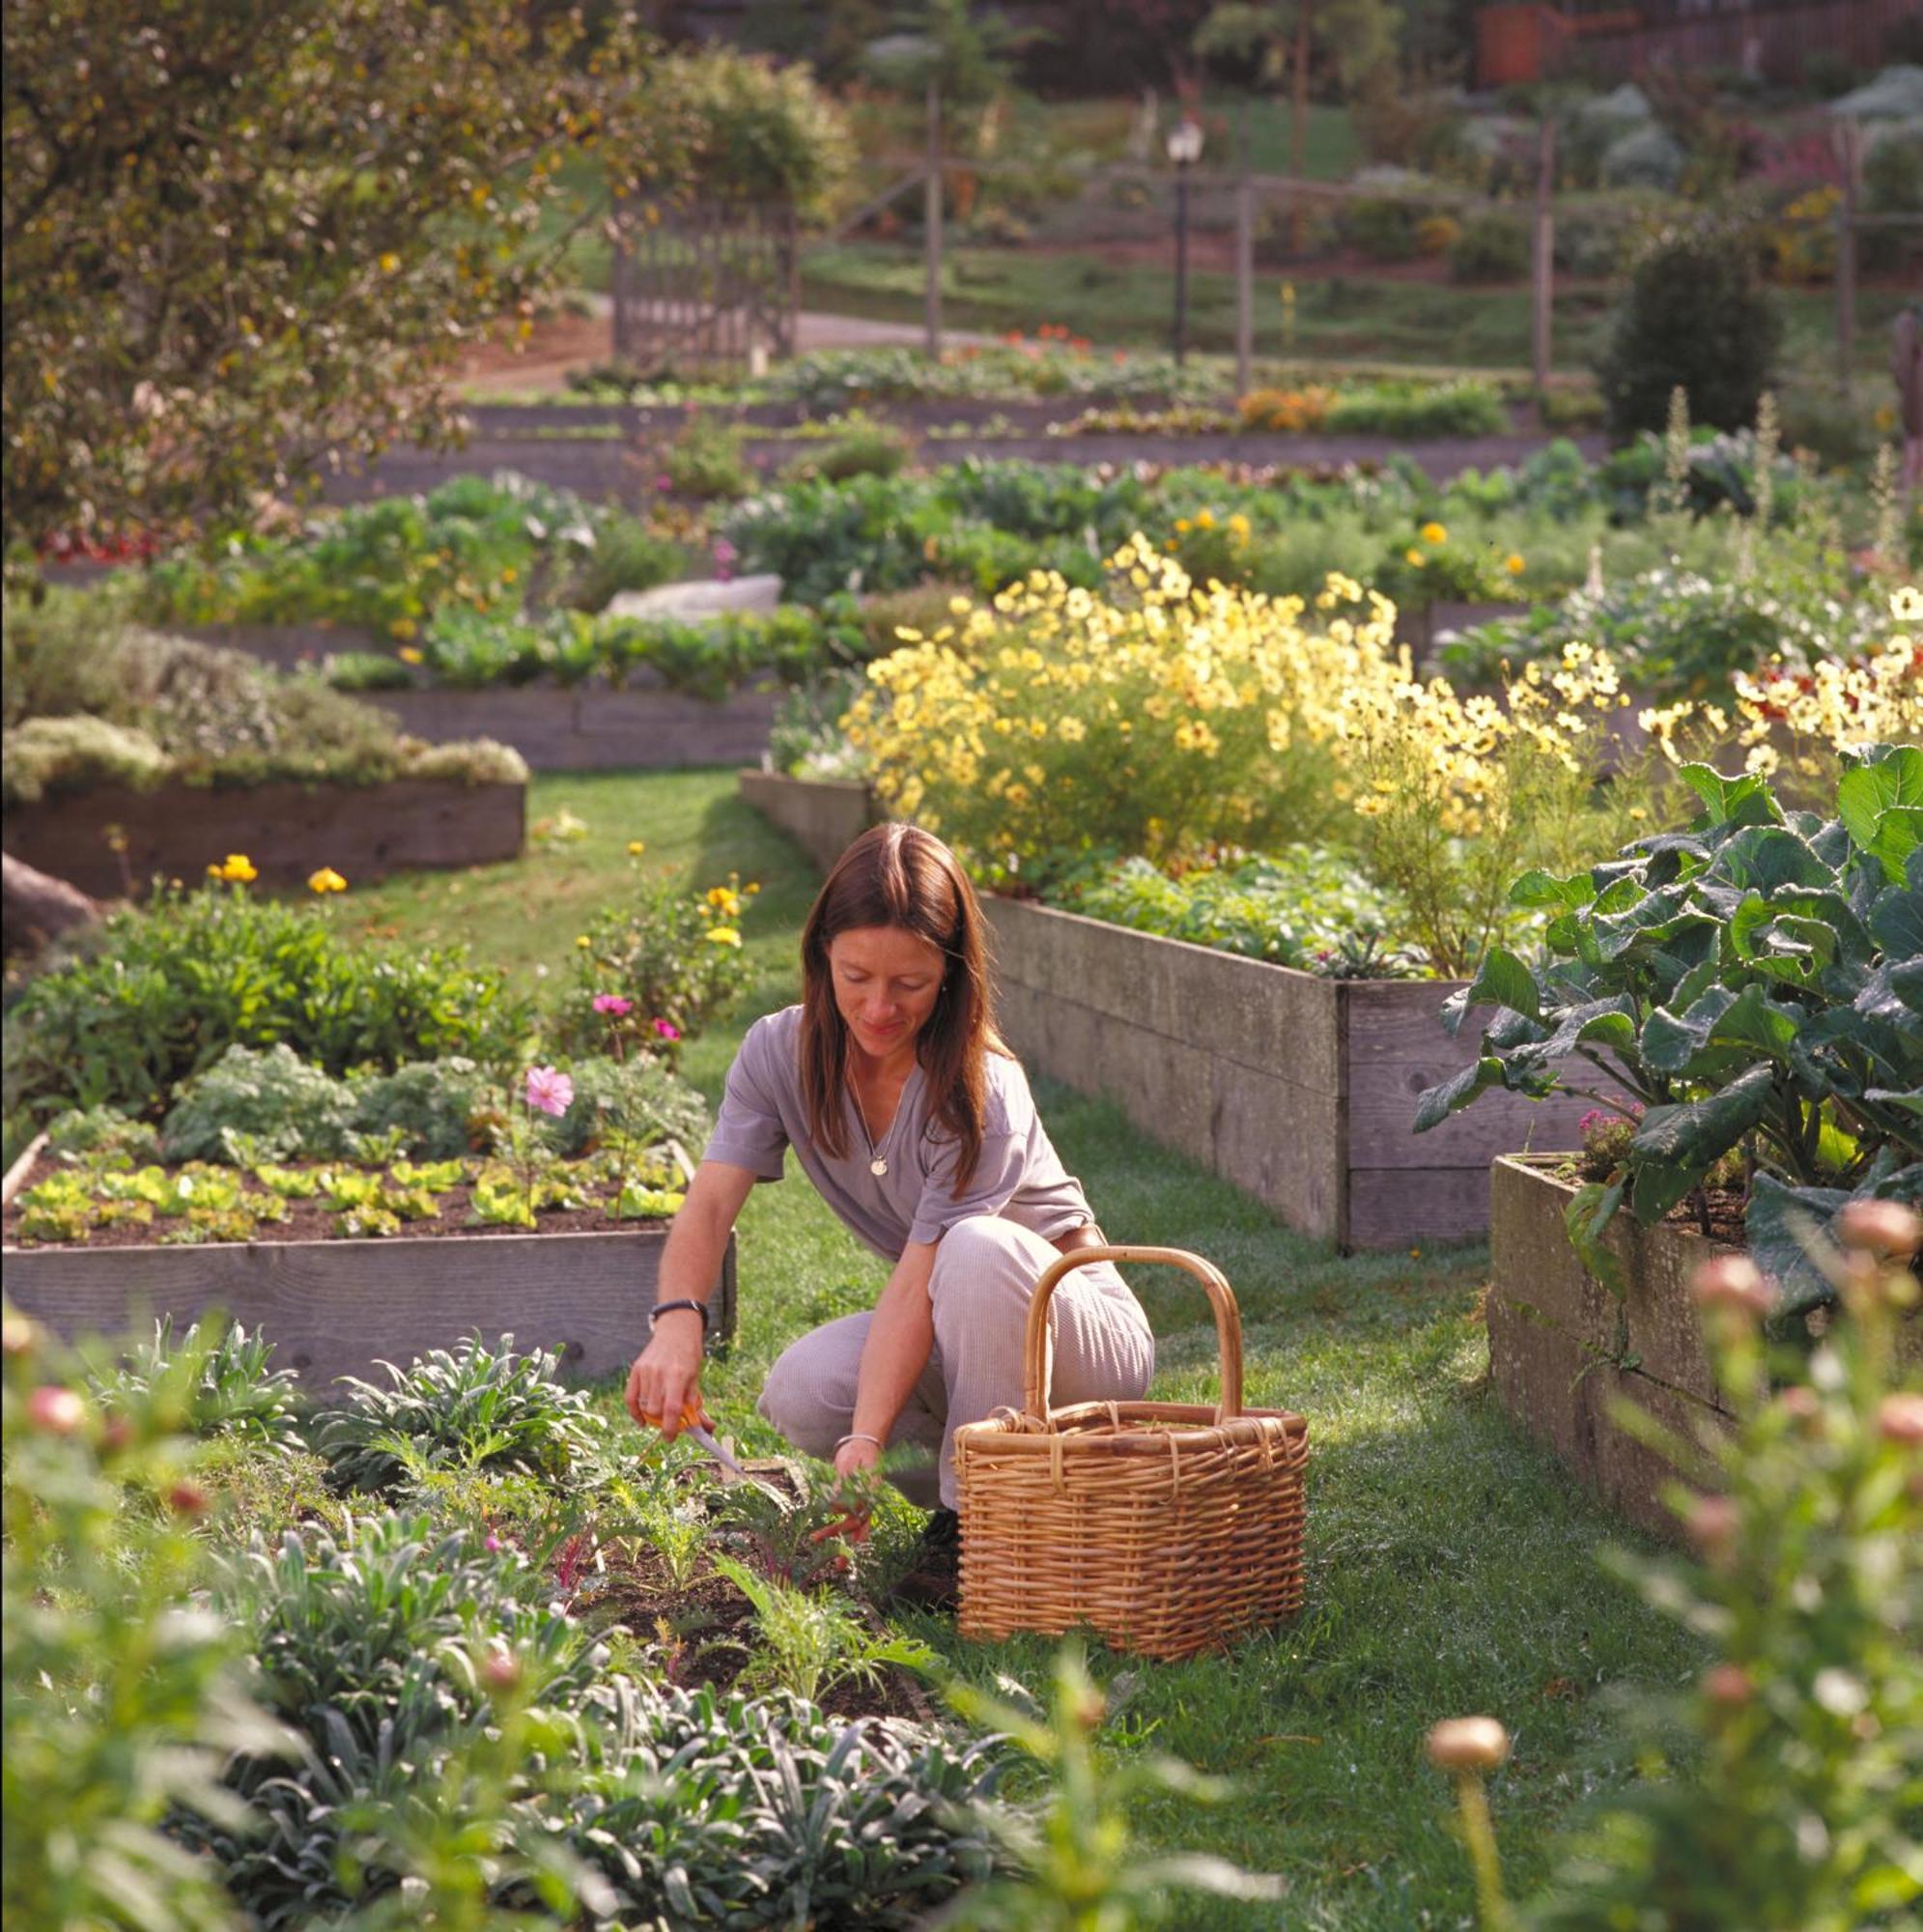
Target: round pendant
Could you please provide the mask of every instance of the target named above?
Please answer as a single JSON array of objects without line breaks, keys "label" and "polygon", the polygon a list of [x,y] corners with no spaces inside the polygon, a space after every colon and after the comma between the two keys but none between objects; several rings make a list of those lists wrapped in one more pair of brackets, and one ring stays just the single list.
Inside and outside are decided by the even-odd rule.
[{"label": "round pendant", "polygon": [[879,1156],[872,1159],[870,1165],[870,1173],[877,1177],[885,1177],[890,1169],[887,1159]]}]

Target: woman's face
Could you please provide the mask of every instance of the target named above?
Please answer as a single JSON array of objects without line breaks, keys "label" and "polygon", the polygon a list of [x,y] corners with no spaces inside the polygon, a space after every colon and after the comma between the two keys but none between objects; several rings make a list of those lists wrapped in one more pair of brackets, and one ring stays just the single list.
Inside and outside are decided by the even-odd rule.
[{"label": "woman's face", "polygon": [[886,1058],[912,1042],[934,1010],[943,981],[946,960],[937,946],[900,927],[877,926],[845,929],[829,944],[828,958],[835,1005],[858,1048],[872,1058]]}]

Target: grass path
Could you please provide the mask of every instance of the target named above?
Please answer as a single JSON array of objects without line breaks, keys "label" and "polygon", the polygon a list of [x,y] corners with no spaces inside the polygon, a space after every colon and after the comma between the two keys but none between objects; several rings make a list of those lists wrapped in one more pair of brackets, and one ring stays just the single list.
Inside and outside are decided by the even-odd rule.
[{"label": "grass path", "polygon": [[[1138,1821],[1151,1842],[1210,1850],[1288,1878],[1286,1900],[1255,1907],[1198,1900],[1174,1920],[1199,1932],[1253,1926],[1395,1931],[1471,1924],[1474,1904],[1445,1789],[1422,1758],[1422,1733],[1438,1717],[1484,1711],[1503,1718],[1517,1743],[1492,1795],[1512,1884],[1524,1890],[1544,1872],[1550,1833],[1580,1795],[1628,1774],[1606,1715],[1611,1687],[1692,1672],[1697,1653],[1596,1570],[1591,1553],[1612,1525],[1507,1424],[1482,1384],[1487,1355],[1477,1309],[1487,1257],[1473,1247],[1345,1259],[1279,1226],[1250,1198],[1146,1141],[1113,1109],[1044,1084],[1038,1091],[1053,1138],[1117,1237],[1200,1249],[1224,1266],[1244,1309],[1249,1402],[1301,1410],[1311,1425],[1308,1609],[1295,1624],[1197,1663],[1139,1668],[1103,1657],[1103,1678],[1131,1674],[1135,1689],[1110,1730],[1116,1750],[1158,1747],[1236,1780],[1237,1796],[1208,1811],[1154,1801]],[[747,928],[755,980],[740,1013],[691,1050],[686,1069],[713,1099],[747,1022],[795,997],[797,930],[817,880],[806,861],[736,800],[730,773],[562,777],[536,781],[534,817],[573,812],[588,832],[512,866],[398,880],[349,897],[336,914],[365,929],[413,939],[467,938],[532,986],[541,962],[563,971],[581,912],[620,895],[632,838],[648,841],[643,865],[691,864],[703,884],[733,869],[764,886]],[[791,1165],[787,1182],[756,1189],[741,1222],[741,1333],[729,1359],[709,1377],[711,1406],[746,1444],[774,1446],[751,1407],[767,1364],[804,1327],[870,1304],[886,1270],[843,1231]],[[1214,1387],[1213,1330],[1192,1287],[1142,1271],[1138,1282],[1159,1338],[1158,1398],[1198,1399]],[[909,1620],[965,1676],[1046,1682],[1048,1645],[964,1645],[945,1620]]]}]

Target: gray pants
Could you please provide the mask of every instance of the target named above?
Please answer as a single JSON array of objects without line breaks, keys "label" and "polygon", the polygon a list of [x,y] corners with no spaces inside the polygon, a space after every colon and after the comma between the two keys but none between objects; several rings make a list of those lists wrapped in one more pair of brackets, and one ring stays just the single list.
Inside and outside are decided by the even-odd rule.
[{"label": "gray pants", "polygon": [[[934,1468],[900,1471],[896,1485],[917,1503],[957,1506],[952,1439],[958,1426],[986,1418],[996,1407],[1023,1406],[1023,1335],[1033,1286],[1060,1252],[1040,1236],[1004,1218],[977,1216],[959,1221],[938,1243],[930,1286],[935,1339],[929,1364],[891,1433],[891,1445],[913,1442],[936,1453]],[[1087,1401],[1139,1399],[1154,1374],[1154,1340],[1144,1312],[1113,1264],[1101,1262],[1073,1271],[1057,1288],[1049,1302],[1050,1402],[1055,1407]],[[781,1353],[768,1375],[758,1411],[800,1450],[827,1461],[852,1425],[860,1360],[872,1316],[863,1313],[841,1318],[807,1332]]]}]

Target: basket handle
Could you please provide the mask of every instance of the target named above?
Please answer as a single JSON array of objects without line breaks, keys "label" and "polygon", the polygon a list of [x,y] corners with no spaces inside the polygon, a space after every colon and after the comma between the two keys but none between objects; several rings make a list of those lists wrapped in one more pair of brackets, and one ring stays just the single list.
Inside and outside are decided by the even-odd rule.
[{"label": "basket handle", "polygon": [[1222,1393],[1217,1408],[1218,1422],[1241,1416],[1243,1401],[1243,1367],[1238,1305],[1227,1279],[1214,1264],[1190,1251],[1153,1246],[1108,1245],[1072,1250],[1050,1264],[1037,1281],[1028,1310],[1024,1348],[1026,1413],[1042,1420],[1047,1419],[1046,1350],[1048,1303],[1058,1284],[1074,1269],[1103,1262],[1169,1264],[1185,1268],[1199,1279],[1212,1305],[1218,1336]]}]

